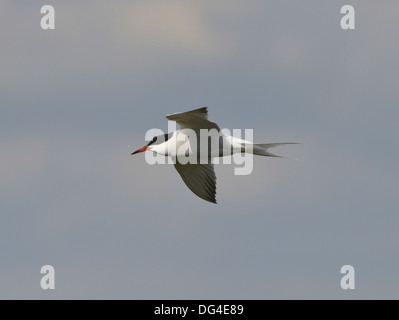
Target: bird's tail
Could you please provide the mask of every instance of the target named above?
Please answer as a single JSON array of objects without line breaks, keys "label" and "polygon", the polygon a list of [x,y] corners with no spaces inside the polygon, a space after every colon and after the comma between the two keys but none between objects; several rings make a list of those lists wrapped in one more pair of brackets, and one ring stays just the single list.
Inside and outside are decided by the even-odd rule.
[{"label": "bird's tail", "polygon": [[288,143],[278,143],[260,144],[253,144],[253,151],[252,153],[256,155],[266,156],[273,157],[277,157],[284,158],[284,157],[268,152],[268,149],[273,147],[285,145],[290,144],[298,144],[296,143],[290,142]]}]

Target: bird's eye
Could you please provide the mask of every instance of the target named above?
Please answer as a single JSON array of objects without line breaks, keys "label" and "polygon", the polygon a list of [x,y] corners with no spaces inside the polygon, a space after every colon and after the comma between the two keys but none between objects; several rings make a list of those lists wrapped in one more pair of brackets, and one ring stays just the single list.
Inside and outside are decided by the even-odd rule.
[{"label": "bird's eye", "polygon": [[149,146],[154,143],[157,139],[157,137],[154,137],[148,144],[147,146]]}]

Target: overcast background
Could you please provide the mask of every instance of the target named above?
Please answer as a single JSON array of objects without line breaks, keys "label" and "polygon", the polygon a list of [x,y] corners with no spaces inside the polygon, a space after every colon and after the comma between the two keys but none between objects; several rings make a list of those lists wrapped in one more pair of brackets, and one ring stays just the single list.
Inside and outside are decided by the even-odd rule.
[{"label": "overcast background", "polygon": [[[0,298],[225,299],[306,299],[399,298],[398,224],[399,156],[399,80],[398,1],[262,1],[185,1],[20,1],[2,0],[0,4],[0,256]],[[172,165],[149,166],[142,155],[130,156],[131,152],[143,146],[146,130],[153,128],[167,129],[166,114],[190,110],[206,105],[211,118],[223,128],[252,128],[255,142],[297,141],[302,144],[277,148],[273,151],[290,159],[255,158],[253,174],[235,177],[233,166],[217,166],[217,206],[199,199],[188,190]],[[56,30],[47,32],[40,28],[40,7],[46,4],[54,5],[56,12]],[[356,30],[345,31],[340,28],[340,7],[351,3],[356,9]],[[356,290],[343,291],[340,286],[340,267],[347,264],[353,265],[356,272]],[[40,286],[40,267],[46,264],[54,265],[56,274],[56,289],[44,291]]]}]

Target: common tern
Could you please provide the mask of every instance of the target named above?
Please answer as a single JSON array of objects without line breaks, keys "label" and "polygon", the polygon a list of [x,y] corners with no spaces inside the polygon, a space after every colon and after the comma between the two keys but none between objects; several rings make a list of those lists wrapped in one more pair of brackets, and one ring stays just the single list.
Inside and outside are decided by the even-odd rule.
[{"label": "common tern", "polygon": [[[173,160],[174,165],[187,187],[195,194],[202,199],[216,204],[216,177],[212,160],[213,158],[231,155],[238,153],[250,153],[256,155],[275,157],[281,157],[267,151],[269,148],[288,144],[296,144],[291,142],[287,143],[277,143],[257,144],[228,135],[223,134],[218,125],[208,120],[208,111],[207,106],[187,112],[170,114],[165,117],[169,120],[174,121],[180,126],[180,129],[164,135],[156,136],[145,146],[132,153],[133,155],[147,151],[151,151],[157,154],[165,156],[170,156]],[[201,139],[204,128],[207,133],[206,139],[218,142],[216,143],[202,143]]]}]

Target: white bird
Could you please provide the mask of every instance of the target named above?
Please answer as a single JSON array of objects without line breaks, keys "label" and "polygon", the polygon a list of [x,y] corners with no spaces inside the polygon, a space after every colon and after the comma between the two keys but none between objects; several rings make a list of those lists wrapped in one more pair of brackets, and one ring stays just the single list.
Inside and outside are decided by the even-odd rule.
[{"label": "white bird", "polygon": [[[237,153],[251,153],[257,155],[276,157],[280,157],[267,151],[269,148],[292,143],[282,143],[254,144],[251,142],[223,134],[217,124],[208,120],[208,113],[207,106],[190,111],[181,113],[170,114],[165,117],[169,120],[176,121],[181,129],[170,133],[155,137],[145,146],[132,153],[132,155],[146,151],[152,151],[158,154],[172,157],[174,165],[184,182],[191,191],[199,197],[209,202],[216,203],[216,178],[212,158],[230,155]],[[211,140],[211,143],[205,143],[201,142],[201,138]],[[202,135],[207,131],[207,136]],[[156,142],[160,144],[153,144]]]}]

